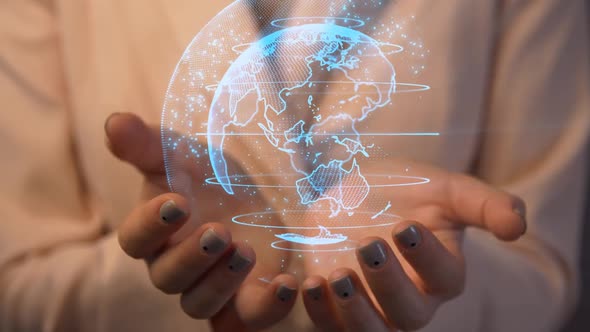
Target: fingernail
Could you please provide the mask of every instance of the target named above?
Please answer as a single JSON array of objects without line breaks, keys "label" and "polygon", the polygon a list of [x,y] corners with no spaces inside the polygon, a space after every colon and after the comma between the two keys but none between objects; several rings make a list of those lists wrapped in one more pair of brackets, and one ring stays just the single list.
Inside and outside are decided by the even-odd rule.
[{"label": "fingernail", "polygon": [[200,239],[200,245],[202,250],[206,253],[210,255],[216,254],[222,252],[226,247],[227,243],[220,237],[217,234],[213,229],[209,229],[203,233]]},{"label": "fingernail", "polygon": [[104,125],[104,129],[106,133],[107,132],[110,120],[115,116],[121,114],[120,112],[116,112],[111,114],[110,114],[105,121]]},{"label": "fingernail", "polygon": [[416,226],[412,225],[395,235],[397,240],[403,247],[407,249],[411,249],[417,247],[421,244],[422,240],[422,236],[421,236],[420,232]]},{"label": "fingernail", "polygon": [[160,211],[160,217],[162,221],[168,224],[172,224],[184,218],[186,214],[183,210],[179,208],[173,200],[168,200],[161,206]]},{"label": "fingernail", "polygon": [[241,255],[238,249],[236,249],[233,254],[229,261],[228,268],[233,271],[236,272],[240,272],[249,267],[252,262],[251,260]]},{"label": "fingernail", "polygon": [[276,292],[276,296],[278,297],[280,301],[284,302],[288,302],[289,301],[294,297],[296,293],[296,289],[293,289],[283,285],[280,285],[277,290]]},{"label": "fingernail", "polygon": [[354,294],[354,286],[350,277],[346,276],[339,279],[335,280],[331,282],[331,286],[334,292],[341,298],[346,299],[352,297]]},{"label": "fingernail", "polygon": [[385,249],[383,245],[380,241],[376,240],[369,244],[362,247],[358,250],[363,261],[368,267],[373,268],[377,268],[383,265],[386,261],[386,253]]},{"label": "fingernail", "polygon": [[527,228],[526,215],[526,206],[525,204],[521,199],[517,200],[513,203],[513,212],[519,216],[521,221],[523,224],[523,234],[526,233]]},{"label": "fingernail", "polygon": [[316,301],[320,299],[322,295],[322,288],[319,284],[318,286],[306,289],[305,293],[306,291],[307,296]]}]

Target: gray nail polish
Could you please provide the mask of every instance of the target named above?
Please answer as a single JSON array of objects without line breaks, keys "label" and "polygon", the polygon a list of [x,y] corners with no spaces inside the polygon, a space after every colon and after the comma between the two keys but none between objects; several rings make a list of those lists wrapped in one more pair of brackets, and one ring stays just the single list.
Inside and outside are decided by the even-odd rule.
[{"label": "gray nail polish", "polygon": [[284,302],[288,302],[294,297],[296,293],[296,289],[293,289],[283,285],[282,285],[277,288],[276,295],[279,299],[280,301]]},{"label": "gray nail polish", "polygon": [[341,298],[345,299],[349,298],[353,296],[355,291],[354,286],[350,277],[346,276],[331,282],[331,286],[334,292]]},{"label": "gray nail polish", "polygon": [[411,249],[417,247],[421,244],[422,240],[422,236],[421,236],[420,232],[416,226],[412,225],[395,235],[396,238],[401,245],[407,249]]},{"label": "gray nail polish", "polygon": [[516,200],[513,204],[513,212],[519,216],[521,221],[523,224],[523,234],[526,233],[527,226],[526,217],[526,208],[525,203],[521,200]]},{"label": "gray nail polish", "polygon": [[245,257],[240,254],[239,250],[235,250],[235,251],[229,261],[228,266],[229,269],[235,272],[240,272],[249,267],[252,262],[251,260]]},{"label": "gray nail polish", "polygon": [[526,217],[526,208],[523,202],[519,201],[518,201],[514,203],[513,207],[513,211],[522,218],[525,219]]},{"label": "gray nail polish", "polygon": [[360,248],[359,253],[364,263],[369,267],[373,268],[377,268],[383,265],[387,260],[385,248],[381,242],[376,240],[369,244]]},{"label": "gray nail polish", "polygon": [[222,252],[225,248],[227,244],[223,239],[219,237],[213,229],[209,229],[203,233],[200,239],[200,245],[202,250],[206,253],[210,255],[216,254]]},{"label": "gray nail polish", "polygon": [[168,200],[161,206],[160,211],[160,217],[163,222],[170,224],[172,224],[180,220],[186,216],[185,212],[179,208],[173,200]]},{"label": "gray nail polish", "polygon": [[322,288],[321,286],[317,286],[315,287],[314,287],[306,289],[306,293],[308,296],[309,297],[316,301],[320,299],[322,295]]}]

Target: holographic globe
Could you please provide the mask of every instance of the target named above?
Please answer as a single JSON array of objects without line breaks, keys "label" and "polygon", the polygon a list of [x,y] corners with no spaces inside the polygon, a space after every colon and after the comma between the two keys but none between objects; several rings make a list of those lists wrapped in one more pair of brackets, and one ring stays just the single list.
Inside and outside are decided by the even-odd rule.
[{"label": "holographic globe", "polygon": [[[386,162],[395,152],[383,148],[382,142],[401,133],[375,130],[374,122],[388,117],[379,113],[395,112],[394,93],[428,90],[428,85],[396,82],[395,57],[404,47],[381,37],[388,35],[368,25],[367,18],[360,15],[363,6],[378,9],[380,2],[367,2],[354,8],[311,5],[296,17],[284,16],[290,7],[287,2],[276,2],[271,10],[256,9],[254,2],[237,1],[221,13],[199,33],[186,50],[170,83],[162,117],[162,137],[168,181],[171,189],[190,198],[195,212],[191,223],[220,222],[227,224],[235,238],[249,242],[258,254],[258,263],[253,273],[261,280],[269,280],[278,273],[289,272],[300,276],[329,273],[331,269],[355,263],[353,251],[361,237],[382,234],[400,220],[393,207],[391,188],[429,183],[427,178],[392,173]],[[381,31],[391,31],[380,24]]]}]

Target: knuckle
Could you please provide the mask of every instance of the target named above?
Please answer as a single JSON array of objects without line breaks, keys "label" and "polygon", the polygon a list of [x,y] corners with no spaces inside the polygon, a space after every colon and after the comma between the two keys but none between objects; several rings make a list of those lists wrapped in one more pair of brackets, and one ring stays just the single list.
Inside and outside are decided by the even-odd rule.
[{"label": "knuckle", "polygon": [[420,298],[407,298],[403,301],[396,301],[395,305],[390,305],[386,311],[385,309],[385,316],[399,329],[403,331],[413,331],[418,330],[426,326],[431,320],[438,305],[438,300],[433,302],[422,297]]},{"label": "knuckle", "polygon": [[220,279],[210,280],[206,284],[200,284],[188,292],[182,293],[180,301],[182,310],[191,317],[197,319],[208,319],[212,317],[220,311],[230,298],[234,291],[230,291],[231,287],[227,286],[232,282]]},{"label": "knuckle", "polygon": [[426,291],[429,294],[435,296],[440,299],[446,301],[453,299],[462,294],[464,290],[465,284],[462,280],[456,280],[435,288],[427,288]]},{"label": "knuckle", "polygon": [[146,253],[142,249],[135,246],[128,245],[123,249],[126,253],[126,254],[132,258],[137,259],[142,259],[146,257]]},{"label": "knuckle", "polygon": [[214,306],[212,305],[205,305],[209,301],[205,301],[202,299],[195,301],[196,296],[192,295],[183,294],[181,297],[180,302],[182,310],[189,316],[195,319],[208,319],[214,316],[214,314],[217,312],[213,310]]},{"label": "knuckle", "polygon": [[433,315],[423,310],[415,310],[407,313],[405,317],[395,322],[398,328],[404,331],[415,331],[420,329],[426,326],[430,321],[432,316]]},{"label": "knuckle", "polygon": [[456,273],[452,277],[448,279],[449,281],[438,290],[438,293],[441,298],[445,300],[449,300],[454,298],[462,294],[464,290],[466,281],[466,273],[464,269],[455,269]]},{"label": "knuckle", "polygon": [[126,235],[122,232],[118,232],[118,239],[119,245],[125,254],[135,259],[139,259],[143,258],[143,254],[141,250],[132,244],[132,240],[131,242]]},{"label": "knuckle", "polygon": [[176,283],[168,278],[152,272],[150,272],[150,277],[151,281],[155,288],[164,293],[169,295],[176,294],[180,293],[182,291],[176,284]]},{"label": "knuckle", "polygon": [[443,297],[445,300],[449,300],[457,297],[463,293],[465,286],[464,282],[460,281],[462,282],[458,282],[451,286],[446,289],[446,290],[447,291],[442,293]]}]

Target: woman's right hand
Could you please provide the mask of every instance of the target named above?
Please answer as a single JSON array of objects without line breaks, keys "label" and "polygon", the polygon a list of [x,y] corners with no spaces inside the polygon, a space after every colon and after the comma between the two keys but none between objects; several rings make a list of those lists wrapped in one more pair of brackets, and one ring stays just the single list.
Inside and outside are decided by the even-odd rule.
[{"label": "woman's right hand", "polygon": [[259,330],[273,325],[284,317],[292,308],[297,292],[297,282],[292,276],[284,274],[276,276],[268,285],[246,278],[256,263],[255,251],[247,243],[232,240],[230,231],[216,220],[199,226],[176,244],[169,239],[188,221],[191,211],[190,205],[186,198],[178,194],[168,192],[159,129],[149,127],[138,117],[132,114],[117,114],[110,115],[105,124],[106,138],[109,149],[119,159],[132,165],[145,175],[145,182],[142,200],[128,216],[118,230],[118,238],[122,249],[131,257],[146,260],[151,280],[155,287],[167,294],[180,294],[180,306],[190,316],[197,319],[209,319],[215,331]]}]

